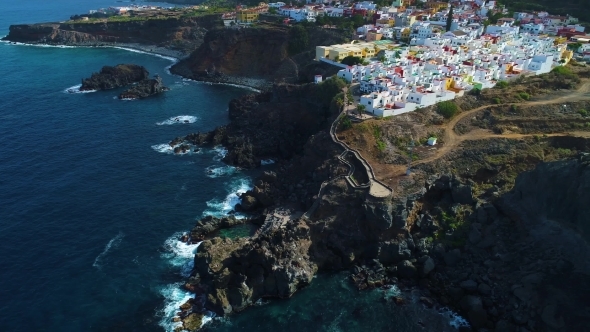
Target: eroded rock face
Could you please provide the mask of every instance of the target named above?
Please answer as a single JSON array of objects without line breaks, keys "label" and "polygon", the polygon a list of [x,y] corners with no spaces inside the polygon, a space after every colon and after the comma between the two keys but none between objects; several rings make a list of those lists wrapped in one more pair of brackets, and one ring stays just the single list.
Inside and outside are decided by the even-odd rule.
[{"label": "eroded rock face", "polygon": [[121,87],[144,80],[149,79],[149,72],[142,66],[131,64],[120,64],[113,67],[109,66],[105,66],[97,73],[92,74],[91,78],[83,79],[82,82],[81,91],[99,90],[106,90]]},{"label": "eroded rock face", "polygon": [[164,92],[170,90],[162,84],[162,80],[160,76],[156,75],[153,79],[145,79],[140,81],[128,89],[124,91],[119,95],[119,99],[140,99],[144,98]]}]

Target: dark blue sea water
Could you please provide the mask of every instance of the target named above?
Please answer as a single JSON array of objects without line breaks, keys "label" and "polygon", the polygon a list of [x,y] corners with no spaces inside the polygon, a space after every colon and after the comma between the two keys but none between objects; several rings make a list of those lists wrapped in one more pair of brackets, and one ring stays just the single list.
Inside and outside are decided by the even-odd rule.
[{"label": "dark blue sea water", "polygon": [[[64,48],[21,46],[0,43],[0,230],[0,331],[161,331],[174,329],[170,321],[178,306],[189,297],[179,286],[190,267],[195,248],[177,242],[178,235],[192,227],[197,219],[206,214],[220,215],[229,212],[237,200],[236,192],[249,188],[252,174],[227,167],[220,162],[221,149],[211,149],[179,156],[172,154],[165,144],[174,137],[197,131],[206,131],[227,122],[227,105],[230,99],[251,92],[242,88],[188,82],[168,74],[165,68],[172,63],[169,59],[117,49]],[[254,308],[234,317],[210,323],[209,328],[218,331],[328,331],[396,330],[401,331],[421,330],[414,322],[424,316],[427,320],[440,319],[438,331],[450,328],[445,319],[416,305],[401,309],[384,302],[380,291],[358,293],[352,290],[342,275],[318,277],[315,283],[289,301],[275,301]],[[103,66],[133,62],[145,66],[152,74],[159,73],[171,90],[162,95],[139,101],[115,100],[118,90],[73,95],[64,91]],[[0,2],[0,35],[6,35],[10,24],[63,20],[76,13],[83,13],[90,9],[123,4],[110,0],[25,0]]]}]

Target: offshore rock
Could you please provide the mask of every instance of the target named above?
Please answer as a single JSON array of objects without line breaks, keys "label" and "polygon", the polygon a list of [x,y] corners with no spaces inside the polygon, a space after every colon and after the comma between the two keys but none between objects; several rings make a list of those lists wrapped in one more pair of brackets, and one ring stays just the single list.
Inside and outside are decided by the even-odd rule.
[{"label": "offshore rock", "polygon": [[144,80],[149,79],[149,73],[145,67],[133,64],[120,64],[114,67],[110,66],[104,66],[99,73],[93,73],[91,77],[82,80],[82,86],[80,87],[80,91],[102,90],[112,89],[124,86]]},{"label": "offshore rock", "polygon": [[162,84],[162,80],[160,76],[156,75],[153,79],[144,79],[128,89],[124,91],[119,95],[119,99],[140,99],[144,98],[161,93],[162,92],[170,90]]}]

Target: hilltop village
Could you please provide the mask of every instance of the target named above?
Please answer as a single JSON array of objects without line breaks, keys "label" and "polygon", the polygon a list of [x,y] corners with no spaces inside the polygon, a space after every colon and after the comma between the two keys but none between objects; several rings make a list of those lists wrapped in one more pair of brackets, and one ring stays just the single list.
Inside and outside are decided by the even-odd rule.
[{"label": "hilltop village", "polygon": [[[590,60],[590,38],[576,17],[551,15],[546,12],[521,12],[511,13],[503,6],[497,6],[496,1],[471,1],[427,2],[409,6],[408,1],[396,0],[390,6],[380,7],[371,1],[325,4],[311,3],[298,7],[279,2],[258,5],[250,8],[239,6],[236,11],[223,14],[225,26],[242,28],[254,25],[260,20],[269,21],[273,15],[282,17],[282,24],[315,23],[337,18],[364,23],[353,28],[350,43],[316,46],[315,60],[341,67],[337,75],[349,83],[358,84],[363,95],[359,101],[365,111],[376,116],[393,116],[462,96],[467,92],[493,87],[500,82],[508,82],[523,76],[539,75],[550,72],[553,68],[566,65],[571,60]],[[322,26],[327,29],[336,27],[329,25]],[[315,78],[318,83],[323,78]]]}]

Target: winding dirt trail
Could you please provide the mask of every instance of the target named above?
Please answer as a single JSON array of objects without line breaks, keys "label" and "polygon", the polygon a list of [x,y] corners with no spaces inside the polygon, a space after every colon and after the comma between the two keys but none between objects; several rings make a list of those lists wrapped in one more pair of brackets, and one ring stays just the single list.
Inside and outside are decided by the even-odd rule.
[{"label": "winding dirt trail", "polygon": [[[526,102],[491,105],[486,105],[463,112],[441,127],[444,129],[444,137],[443,135],[444,144],[438,149],[434,155],[411,164],[417,165],[431,162],[440,158],[455,148],[464,141],[497,138],[508,138],[515,139],[531,137],[536,134],[497,134],[491,133],[487,130],[479,130],[473,131],[465,135],[459,135],[453,130],[459,121],[477,112],[492,106],[504,106],[517,105],[530,106],[552,104],[556,104],[566,102],[573,102],[585,100],[590,100],[590,82],[586,82],[578,89],[558,97],[542,100]],[[567,136],[590,137],[590,132],[576,131],[572,132],[549,134],[546,136]]]}]

